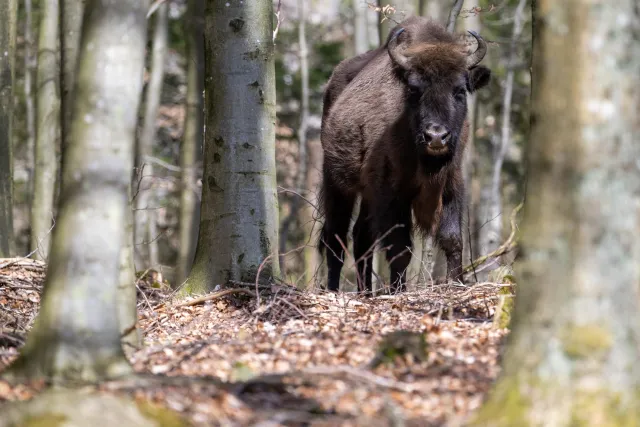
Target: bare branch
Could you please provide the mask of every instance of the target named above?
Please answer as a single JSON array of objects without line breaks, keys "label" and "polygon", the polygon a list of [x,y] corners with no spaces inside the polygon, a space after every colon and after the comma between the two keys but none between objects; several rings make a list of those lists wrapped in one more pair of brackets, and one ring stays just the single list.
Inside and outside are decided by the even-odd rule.
[{"label": "bare branch", "polygon": [[468,273],[486,262],[490,259],[495,258],[510,252],[514,248],[516,244],[514,241],[517,229],[516,220],[517,215],[523,206],[523,201],[517,206],[515,207],[511,214],[510,223],[511,221],[511,233],[505,242],[498,248],[494,251],[478,258],[469,265],[463,268],[463,273]]},{"label": "bare branch", "polygon": [[465,0],[455,0],[455,3],[453,5],[448,18],[447,31],[453,33],[455,30],[456,21],[461,11],[464,1]]}]

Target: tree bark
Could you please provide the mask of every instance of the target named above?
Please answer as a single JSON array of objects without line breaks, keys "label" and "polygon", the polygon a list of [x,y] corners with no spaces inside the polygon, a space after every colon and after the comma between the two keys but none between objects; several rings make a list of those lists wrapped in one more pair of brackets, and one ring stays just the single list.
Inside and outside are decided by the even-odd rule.
[{"label": "tree bark", "polygon": [[[475,139],[477,108],[477,94],[473,93],[468,95],[468,113],[469,129],[465,155],[463,163],[463,174],[466,192],[465,196],[466,202],[466,206],[463,221],[464,226],[463,233],[463,265],[468,265],[474,260],[475,256],[472,249],[474,245],[470,237],[476,228],[474,222],[476,215],[473,202],[474,198],[472,194],[473,190],[473,183],[472,181],[474,174],[473,168],[474,164],[474,158],[476,154]],[[465,30],[470,31],[474,31],[480,34],[482,26],[479,13],[471,14],[463,21]],[[479,0],[468,0],[464,3],[467,9],[474,9],[479,7]]]},{"label": "tree bark", "polygon": [[273,7],[270,0],[260,0],[230,3],[224,0],[214,0],[206,3],[205,60],[205,117],[206,123],[204,157],[203,190],[200,230],[194,265],[185,292],[198,292],[232,280],[253,281],[262,263],[261,279],[279,275],[278,250],[278,206],[275,163],[275,77],[273,31]]},{"label": "tree bark", "polygon": [[493,148],[493,167],[489,197],[489,216],[494,219],[486,224],[487,231],[492,238],[489,252],[495,250],[500,244],[502,240],[503,224],[504,220],[501,186],[501,176],[504,160],[511,142],[511,116],[515,71],[513,66],[517,60],[518,52],[518,43],[524,27],[524,11],[527,1],[519,0],[514,16],[514,23],[507,62],[502,105],[501,132],[500,138]]},{"label": "tree bark", "polygon": [[198,234],[200,203],[200,192],[197,186],[197,179],[202,175],[197,173],[199,169],[198,165],[202,160],[203,125],[204,121],[203,112],[203,100],[202,96],[204,80],[204,4],[203,0],[189,0],[184,29],[185,33],[188,63],[187,68],[187,86],[185,127],[181,149],[180,161],[181,171],[180,230],[180,245],[178,255],[176,285],[180,284],[187,278],[193,262]]},{"label": "tree bark", "polygon": [[464,3],[464,0],[455,0],[451,8],[447,22],[447,30],[450,32],[454,32],[459,14],[460,14],[462,7]]},{"label": "tree bark", "polygon": [[4,53],[0,57],[0,258],[11,256],[13,247],[13,175],[12,171],[13,165],[13,143],[12,132],[13,110],[14,82],[15,53],[17,18],[17,0],[10,0],[0,3],[0,16],[4,17],[5,24],[0,27],[0,52]]},{"label": "tree bark", "polygon": [[34,257],[45,261],[48,257],[50,244],[51,229],[54,217],[54,203],[58,162],[57,151],[60,134],[60,109],[59,78],[60,74],[58,41],[59,35],[59,5],[58,0],[49,0],[41,3],[38,50],[36,116],[37,120],[35,151],[34,190],[31,212],[31,249],[36,251]]},{"label": "tree bark", "polygon": [[156,218],[156,212],[151,205],[153,201],[153,188],[154,170],[152,162],[147,161],[147,157],[152,156],[156,132],[156,122],[161,98],[167,48],[168,32],[168,3],[164,1],[155,12],[155,26],[154,31],[150,75],[146,90],[145,108],[142,131],[136,147],[136,164],[138,172],[136,188],[139,182],[139,189],[135,197],[135,215],[134,238],[137,256],[136,264],[139,268],[144,265],[148,265],[153,268],[157,268],[159,263],[158,252]]},{"label": "tree bark", "polygon": [[522,225],[522,258],[518,266],[519,283],[511,335],[506,349],[504,370],[488,400],[472,424],[493,426],[520,425],[568,426],[635,425],[640,417],[638,394],[640,383],[639,349],[640,337],[640,266],[637,261],[640,257],[640,183],[637,161],[640,157],[640,44],[640,14],[636,0],[607,1],[575,0],[564,1],[538,0],[534,30],[532,142],[528,145],[528,180],[525,213]]},{"label": "tree bark", "polygon": [[34,45],[33,34],[32,11],[32,4],[31,0],[24,0],[24,10],[25,14],[24,27],[24,95],[25,103],[26,129],[26,153],[25,157],[27,176],[27,195],[29,210],[30,213],[33,199],[34,176],[35,160],[34,162],[35,150],[35,138],[36,134],[35,123],[35,110],[33,84],[33,77],[35,65],[37,62],[32,53]]},{"label": "tree bark", "polygon": [[53,234],[53,245],[39,313],[21,355],[12,368],[13,375],[20,377],[47,377],[56,380],[93,381],[129,373],[131,369],[122,351],[119,325],[116,321],[118,309],[119,260],[130,175],[137,117],[142,83],[148,2],[137,0],[121,0],[109,2],[90,0],[87,4],[80,47],[78,73],[73,104],[69,143],[63,154],[65,158],[57,224]]},{"label": "tree bark", "polygon": [[355,56],[366,52],[369,50],[369,44],[367,22],[366,15],[368,7],[364,1],[360,0],[353,0],[354,20],[354,48]]},{"label": "tree bark", "polygon": [[[61,152],[68,145],[69,133],[71,122],[71,112],[76,69],[77,65],[83,14],[85,0],[61,0],[60,7],[60,55],[62,67],[60,75],[61,99],[60,97],[61,117]],[[62,164],[60,168],[65,168]]]}]

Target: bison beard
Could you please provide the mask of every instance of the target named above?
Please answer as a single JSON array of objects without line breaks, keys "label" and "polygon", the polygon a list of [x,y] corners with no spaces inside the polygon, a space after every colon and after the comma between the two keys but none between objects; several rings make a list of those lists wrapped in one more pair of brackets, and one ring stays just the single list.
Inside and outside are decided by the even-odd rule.
[{"label": "bison beard", "polygon": [[392,291],[405,290],[406,270],[411,258],[412,210],[418,229],[424,234],[435,235],[436,241],[446,254],[448,279],[462,280],[462,216],[464,196],[464,183],[461,170],[468,129],[466,94],[489,84],[490,70],[478,64],[486,52],[486,44],[477,34],[472,33],[478,42],[478,49],[469,56],[457,37],[437,23],[423,17],[410,17],[392,29],[384,46],[340,63],[334,71],[325,91],[321,138],[324,153],[323,179],[320,191],[320,208],[324,221],[318,246],[320,252],[326,252],[328,269],[328,289],[338,291],[348,230],[356,197],[361,194],[360,212],[353,229],[354,255],[357,265],[358,289],[372,291],[372,251],[374,243],[380,239],[390,266]]}]

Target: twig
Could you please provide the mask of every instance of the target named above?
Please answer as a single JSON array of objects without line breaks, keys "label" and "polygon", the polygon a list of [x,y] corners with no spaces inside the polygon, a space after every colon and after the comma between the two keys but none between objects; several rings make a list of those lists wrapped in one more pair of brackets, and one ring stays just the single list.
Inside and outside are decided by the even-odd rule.
[{"label": "twig", "polygon": [[168,0],[156,0],[150,7],[146,16],[147,19],[149,19],[154,12],[164,3]]},{"label": "twig", "polygon": [[178,166],[173,165],[166,162],[161,159],[158,158],[153,156],[145,155],[143,160],[153,163],[173,172],[180,172],[181,168]]},{"label": "twig", "polygon": [[230,294],[237,293],[243,293],[252,297],[257,297],[253,292],[246,289],[240,288],[233,288],[224,290],[188,301],[178,304],[173,307],[178,308],[195,305],[219,298]]},{"label": "twig", "polygon": [[281,0],[279,0],[275,14],[277,21],[276,26],[273,32],[273,43],[275,43],[276,38],[282,21],[281,16]]},{"label": "twig", "polygon": [[463,268],[463,273],[467,273],[475,269],[479,266],[485,263],[488,259],[496,258],[509,252],[516,246],[514,241],[517,229],[516,222],[516,216],[523,206],[523,202],[515,207],[511,214],[510,223],[511,221],[511,232],[507,240],[498,248],[494,251],[478,258],[469,265]]}]

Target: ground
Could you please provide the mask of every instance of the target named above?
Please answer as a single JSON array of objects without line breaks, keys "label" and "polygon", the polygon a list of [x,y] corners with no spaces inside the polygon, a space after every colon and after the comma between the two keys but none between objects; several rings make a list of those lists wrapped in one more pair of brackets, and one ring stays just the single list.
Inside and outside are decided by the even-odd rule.
[{"label": "ground", "polygon": [[[378,426],[459,426],[477,408],[499,372],[499,355],[505,335],[503,309],[505,300],[511,297],[511,286],[488,283],[467,287],[458,284],[426,285],[403,295],[365,298],[350,294],[333,294],[316,291],[301,292],[288,285],[260,285],[258,300],[254,284],[236,283],[231,292],[210,294],[207,301],[179,300],[165,286],[141,280],[138,285],[140,325],[144,341],[142,349],[127,349],[127,355],[141,378],[104,383],[100,388],[111,393],[130,395],[140,402],[152,402],[179,412],[194,425],[243,426],[247,425]],[[45,267],[42,263],[24,259],[0,260],[0,371],[15,359],[38,309]],[[30,399],[42,389],[43,384],[10,385],[0,379],[0,403]]]}]

